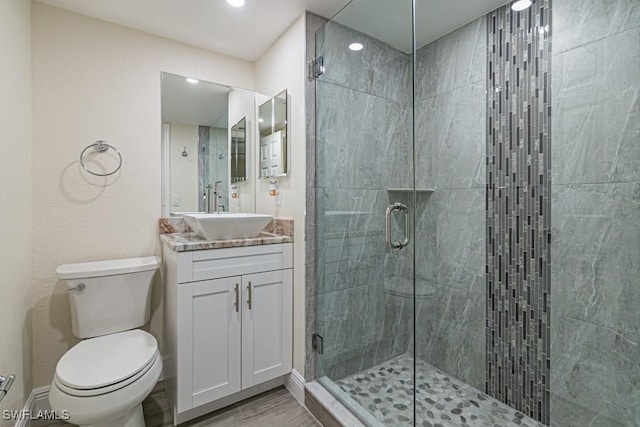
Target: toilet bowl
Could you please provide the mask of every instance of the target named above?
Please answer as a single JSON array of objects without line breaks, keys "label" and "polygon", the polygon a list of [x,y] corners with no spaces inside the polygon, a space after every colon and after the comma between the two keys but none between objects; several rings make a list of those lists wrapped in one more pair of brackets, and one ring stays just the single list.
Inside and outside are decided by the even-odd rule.
[{"label": "toilet bowl", "polygon": [[50,406],[58,412],[65,411],[69,414],[69,422],[81,426],[106,427],[145,427],[142,409],[142,402],[156,385],[162,370],[162,361],[155,338],[147,332],[135,328],[144,325],[149,319],[149,303],[152,278],[161,261],[157,257],[138,258],[58,266],[57,275],[66,282],[70,297],[74,335],[85,339],[66,352],[58,362],[49,395]]}]

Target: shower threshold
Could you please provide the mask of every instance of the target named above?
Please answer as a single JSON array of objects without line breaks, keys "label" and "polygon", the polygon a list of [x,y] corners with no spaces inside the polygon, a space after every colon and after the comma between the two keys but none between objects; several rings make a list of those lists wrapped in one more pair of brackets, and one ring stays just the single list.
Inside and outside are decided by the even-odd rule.
[{"label": "shower threshold", "polygon": [[412,356],[405,354],[368,369],[339,380],[334,383],[351,399],[339,399],[350,407],[355,403],[362,408],[349,407],[353,412],[361,414],[365,411],[384,425],[397,426],[401,425],[412,426],[478,426],[509,427],[515,426],[536,427],[545,426],[478,390],[446,374],[424,361],[416,360],[416,421],[414,425],[413,390],[413,370],[414,360]]}]

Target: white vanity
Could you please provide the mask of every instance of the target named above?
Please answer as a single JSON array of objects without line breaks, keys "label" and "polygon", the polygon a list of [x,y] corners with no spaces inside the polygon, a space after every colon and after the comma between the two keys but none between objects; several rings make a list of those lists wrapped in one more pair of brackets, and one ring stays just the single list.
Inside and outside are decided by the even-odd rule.
[{"label": "white vanity", "polygon": [[164,381],[175,425],[283,384],[285,376],[292,371],[292,236],[264,233],[256,238],[232,240],[207,241],[191,234],[163,234],[164,326]]}]

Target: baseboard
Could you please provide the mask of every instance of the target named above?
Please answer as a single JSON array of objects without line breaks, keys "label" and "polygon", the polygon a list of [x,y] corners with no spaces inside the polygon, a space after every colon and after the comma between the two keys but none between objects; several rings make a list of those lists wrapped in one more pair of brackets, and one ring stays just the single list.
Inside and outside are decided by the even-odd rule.
[{"label": "baseboard", "polygon": [[34,397],[33,407],[31,408],[34,412],[41,411],[51,411],[51,407],[49,403],[49,396],[50,386],[43,386],[33,390],[32,393]]},{"label": "baseboard", "polygon": [[301,405],[304,406],[305,398],[305,382],[304,378],[297,370],[293,369],[291,373],[285,378],[285,386]]},{"label": "baseboard", "polygon": [[[33,411],[35,407],[35,390],[32,390],[26,401],[22,412],[23,414],[30,413],[29,411]],[[28,417],[24,417],[17,420],[14,427],[27,427],[30,421]]]},{"label": "baseboard", "polygon": [[22,412],[25,416],[22,417],[16,420],[14,427],[27,427],[31,425],[31,420],[29,414],[36,414],[39,410],[50,409],[48,403],[49,385],[44,387],[36,388],[31,391],[24,405]]}]

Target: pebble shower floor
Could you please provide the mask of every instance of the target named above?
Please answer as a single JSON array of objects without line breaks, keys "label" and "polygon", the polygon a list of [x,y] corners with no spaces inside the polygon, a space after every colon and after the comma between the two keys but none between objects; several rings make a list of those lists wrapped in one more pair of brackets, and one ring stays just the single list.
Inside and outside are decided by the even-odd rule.
[{"label": "pebble shower floor", "polygon": [[[543,425],[480,391],[446,374],[425,362],[416,360],[416,426],[432,427],[457,426],[482,426],[505,427],[517,426],[534,427],[543,427]],[[413,358],[409,355],[403,355],[369,369],[340,380],[336,383],[365,409],[386,425],[413,425]]]}]

